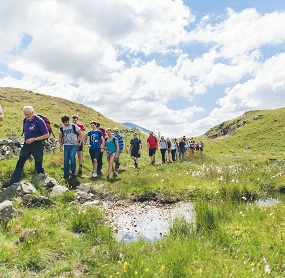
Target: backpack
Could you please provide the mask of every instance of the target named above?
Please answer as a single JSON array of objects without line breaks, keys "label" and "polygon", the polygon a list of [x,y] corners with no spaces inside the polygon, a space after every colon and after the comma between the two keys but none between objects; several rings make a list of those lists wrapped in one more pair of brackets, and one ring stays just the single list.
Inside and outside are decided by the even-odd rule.
[{"label": "backpack", "polygon": [[[52,134],[55,138],[55,136],[52,130],[50,121],[49,121],[48,117],[41,115],[36,114],[35,116],[37,129],[39,130],[39,127],[38,122],[39,118],[43,119],[44,123],[45,122],[47,129],[49,133],[50,136]],[[24,126],[27,119],[28,118],[24,118],[23,121],[23,129],[21,137],[22,135],[23,137],[24,131]]]},{"label": "backpack", "polygon": [[52,134],[55,138],[55,136],[52,130],[50,121],[48,117],[46,116],[37,114],[37,116],[43,119],[50,134]]}]

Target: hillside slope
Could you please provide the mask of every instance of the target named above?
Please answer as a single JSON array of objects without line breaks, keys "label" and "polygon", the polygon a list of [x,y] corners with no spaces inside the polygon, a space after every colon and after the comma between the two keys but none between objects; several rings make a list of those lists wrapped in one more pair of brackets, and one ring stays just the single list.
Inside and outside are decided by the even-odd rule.
[{"label": "hillside slope", "polygon": [[29,105],[33,106],[36,113],[45,115],[50,119],[55,135],[57,136],[58,129],[61,124],[61,116],[65,114],[69,115],[70,117],[74,114],[78,114],[81,122],[82,122],[88,130],[89,124],[91,120],[99,121],[104,128],[110,127],[113,128],[116,126],[123,129],[125,127],[109,119],[93,109],[84,105],[73,102],[62,98],[50,96],[21,89],[16,88],[0,87],[0,103],[3,109],[5,116],[5,121],[0,124],[0,138],[7,138],[13,136],[19,137],[22,133],[22,122],[24,117],[22,110],[24,106]]},{"label": "hillside slope", "polygon": [[207,132],[204,135],[209,141],[211,145],[219,146],[220,151],[247,150],[267,152],[277,152],[281,153],[284,152],[285,143],[283,137],[285,133],[285,107],[271,110],[260,110],[248,111],[238,117],[222,123],[212,128]]}]

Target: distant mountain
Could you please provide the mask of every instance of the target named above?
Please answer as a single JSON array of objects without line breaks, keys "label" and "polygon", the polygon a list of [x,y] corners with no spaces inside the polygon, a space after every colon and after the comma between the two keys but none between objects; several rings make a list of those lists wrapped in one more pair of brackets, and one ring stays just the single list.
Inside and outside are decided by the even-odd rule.
[{"label": "distant mountain", "polygon": [[132,123],[128,122],[123,122],[125,123],[120,123],[120,124],[129,128],[136,128],[140,130],[145,133],[149,133],[151,131],[147,129]]}]

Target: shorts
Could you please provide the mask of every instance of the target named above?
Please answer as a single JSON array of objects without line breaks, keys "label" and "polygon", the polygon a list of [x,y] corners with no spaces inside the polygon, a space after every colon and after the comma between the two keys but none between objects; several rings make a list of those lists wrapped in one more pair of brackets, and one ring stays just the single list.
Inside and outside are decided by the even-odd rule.
[{"label": "shorts", "polygon": [[139,158],[140,157],[139,150],[135,149],[132,149],[131,152],[131,156],[134,157]]},{"label": "shorts", "polygon": [[151,148],[153,149],[149,149],[149,156],[153,156],[156,152],[156,148]]},{"label": "shorts", "polygon": [[82,151],[83,149],[83,143],[81,143],[78,147],[78,151]]},{"label": "shorts", "polygon": [[110,158],[115,156],[116,154],[116,152],[108,152],[107,150],[107,160],[109,161]]},{"label": "shorts", "polygon": [[101,152],[101,149],[100,148],[97,148],[93,149],[89,149],[89,153],[91,158],[92,164],[95,158],[98,162],[98,160]]}]

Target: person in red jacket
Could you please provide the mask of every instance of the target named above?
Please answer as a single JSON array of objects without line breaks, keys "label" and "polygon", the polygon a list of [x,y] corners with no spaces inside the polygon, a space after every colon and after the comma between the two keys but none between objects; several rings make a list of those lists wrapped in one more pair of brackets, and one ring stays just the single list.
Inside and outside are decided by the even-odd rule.
[{"label": "person in red jacket", "polygon": [[149,151],[150,162],[152,166],[153,165],[155,164],[155,156],[156,150],[158,147],[158,139],[154,136],[152,131],[150,131],[149,136],[147,139],[147,147]]}]

